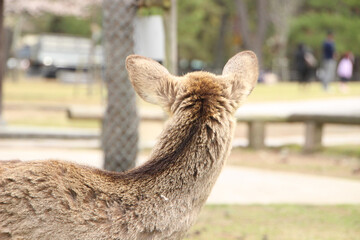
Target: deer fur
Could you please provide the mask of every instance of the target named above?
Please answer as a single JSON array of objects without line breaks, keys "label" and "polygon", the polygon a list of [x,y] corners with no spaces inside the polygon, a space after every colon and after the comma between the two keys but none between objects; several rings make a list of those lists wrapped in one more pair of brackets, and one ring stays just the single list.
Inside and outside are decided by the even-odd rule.
[{"label": "deer fur", "polygon": [[194,222],[201,208],[205,203],[230,151],[235,122],[233,117],[234,113],[256,84],[258,75],[257,59],[254,53],[247,51],[237,54],[229,60],[219,76],[206,72],[193,72],[180,77],[173,76],[162,66],[153,60],[133,54],[127,58],[126,63],[131,81],[137,93],[146,101],[160,105],[168,112],[170,117],[147,163],[123,173],[111,172],[62,161],[40,161],[18,162],[5,161],[0,163],[0,239],[119,239],[123,240],[142,239],[181,239]]}]

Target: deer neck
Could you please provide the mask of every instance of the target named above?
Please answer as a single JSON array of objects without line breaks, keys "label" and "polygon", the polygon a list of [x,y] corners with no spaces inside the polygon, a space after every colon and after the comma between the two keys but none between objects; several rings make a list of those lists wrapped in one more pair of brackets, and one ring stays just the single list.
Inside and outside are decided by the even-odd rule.
[{"label": "deer neck", "polygon": [[[148,179],[147,184],[150,180],[153,184],[142,185],[143,189],[152,188],[148,191],[153,191],[167,199],[176,199],[180,198],[187,202],[191,200],[194,205],[202,205],[206,200],[228,156],[230,149],[234,126],[234,122],[228,111],[217,112],[215,115],[201,112],[201,107],[199,111],[187,110],[176,112],[173,117],[169,120],[156,145],[147,163],[131,172],[143,179]],[[196,201],[192,201],[195,197]]]}]

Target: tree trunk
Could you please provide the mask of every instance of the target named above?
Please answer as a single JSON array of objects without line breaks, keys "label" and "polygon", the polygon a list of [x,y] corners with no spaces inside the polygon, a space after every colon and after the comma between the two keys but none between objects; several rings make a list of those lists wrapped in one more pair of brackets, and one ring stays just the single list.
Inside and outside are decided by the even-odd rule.
[{"label": "tree trunk", "polygon": [[244,48],[252,50],[256,53],[259,63],[260,70],[263,68],[263,55],[262,48],[265,41],[267,31],[268,23],[268,16],[267,12],[268,2],[267,0],[257,0],[256,4],[257,10],[257,22],[256,20],[254,31],[250,31],[250,26],[249,21],[248,10],[247,6],[243,0],[236,0],[236,9],[240,22],[239,26],[242,37]]},{"label": "tree trunk", "polygon": [[215,53],[214,67],[216,70],[216,72],[219,68],[219,73],[221,73],[221,70],[224,64],[225,56],[225,41],[227,26],[227,22],[229,17],[229,13],[226,11],[222,14],[221,18],[221,22],[220,22],[218,38],[216,46]]},{"label": "tree trunk", "polygon": [[274,37],[275,41],[273,47],[272,46],[274,55],[273,60],[273,72],[277,74],[281,80],[290,80],[289,66],[288,61],[287,55],[288,35],[290,26],[289,25],[291,19],[295,14],[299,7],[303,2],[303,0],[294,0],[290,1],[286,0],[272,0],[270,3],[270,18],[273,24],[274,28]]},{"label": "tree trunk", "polygon": [[165,33],[166,55],[164,66],[168,69],[171,74],[177,75],[178,69],[178,51],[177,46],[178,48],[177,39],[177,0],[171,0],[171,9],[167,10],[164,16]]},{"label": "tree trunk", "polygon": [[3,24],[4,10],[4,1],[6,0],[0,0],[0,124],[2,123],[2,119],[3,101],[3,82],[5,67],[5,46],[4,41],[5,43],[4,30]]},{"label": "tree trunk", "polygon": [[135,93],[128,78],[127,72],[125,66],[125,60],[127,56],[133,53],[133,23],[136,12],[135,0],[104,0],[103,4],[104,38],[105,70],[105,81],[108,92],[106,113],[104,117],[102,131],[102,144],[105,158],[104,169],[115,171],[124,171],[134,167],[138,148],[138,129],[139,119],[137,114],[136,105]]}]

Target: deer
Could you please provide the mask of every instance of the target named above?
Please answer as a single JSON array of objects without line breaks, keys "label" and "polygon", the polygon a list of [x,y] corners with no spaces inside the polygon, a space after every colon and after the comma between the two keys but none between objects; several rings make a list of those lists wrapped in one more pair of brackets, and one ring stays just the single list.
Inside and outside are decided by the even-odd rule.
[{"label": "deer", "polygon": [[175,76],[169,73],[167,69],[154,60],[138,55],[131,55],[126,58],[126,66],[130,80],[137,94],[147,102],[160,105],[170,115],[147,161],[139,166],[124,172],[113,172],[59,160],[11,161],[0,161],[0,239],[102,239],[135,240],[182,239],[193,224],[206,201],[230,153],[236,121],[234,115],[236,111],[251,92],[256,84],[258,76],[258,62],[255,54],[250,51],[243,51],[230,58],[224,67],[221,76],[204,71],[191,72],[181,76]]}]

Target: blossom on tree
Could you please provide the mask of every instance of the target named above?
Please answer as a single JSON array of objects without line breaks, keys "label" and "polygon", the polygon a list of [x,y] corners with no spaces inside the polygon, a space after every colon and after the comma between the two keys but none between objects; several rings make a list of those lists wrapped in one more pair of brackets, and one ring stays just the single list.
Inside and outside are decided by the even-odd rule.
[{"label": "blossom on tree", "polygon": [[16,14],[27,13],[33,15],[37,15],[45,12],[50,13],[57,15],[66,15],[87,16],[89,7],[96,5],[101,5],[102,0],[5,0],[5,14]]}]

